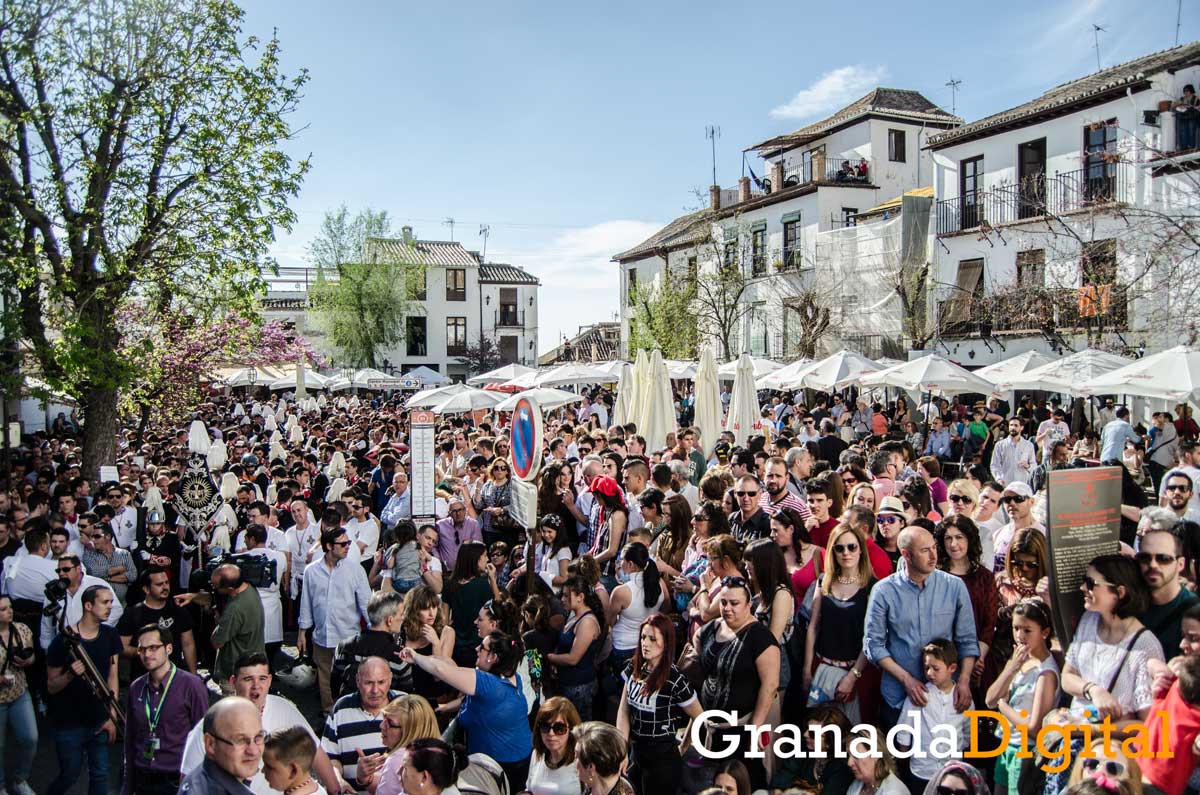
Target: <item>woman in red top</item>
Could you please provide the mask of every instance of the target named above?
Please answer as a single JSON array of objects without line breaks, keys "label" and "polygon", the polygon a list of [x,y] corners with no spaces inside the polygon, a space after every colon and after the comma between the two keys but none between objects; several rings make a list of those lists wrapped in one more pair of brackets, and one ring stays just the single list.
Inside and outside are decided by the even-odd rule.
[{"label": "woman in red top", "polygon": [[810,587],[821,574],[821,550],[811,540],[803,520],[795,510],[783,509],[770,519],[771,537],[783,552],[793,590],[798,600],[802,600]]}]

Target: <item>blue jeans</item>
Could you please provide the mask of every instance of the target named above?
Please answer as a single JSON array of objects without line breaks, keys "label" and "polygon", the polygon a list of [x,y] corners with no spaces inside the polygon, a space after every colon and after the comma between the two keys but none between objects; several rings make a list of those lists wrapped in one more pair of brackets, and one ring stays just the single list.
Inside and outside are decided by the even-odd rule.
[{"label": "blue jeans", "polygon": [[99,727],[54,728],[55,746],[59,764],[59,774],[49,785],[46,795],[63,795],[73,786],[79,775],[85,751],[88,759],[88,795],[107,795],[109,751],[107,734],[98,731]]},{"label": "blue jeans", "polygon": [[27,781],[31,770],[38,743],[38,729],[30,693],[27,691],[9,704],[0,704],[0,788],[4,788],[6,772],[2,761],[5,757],[6,739],[10,733],[16,742],[15,765],[10,772],[12,781]]}]

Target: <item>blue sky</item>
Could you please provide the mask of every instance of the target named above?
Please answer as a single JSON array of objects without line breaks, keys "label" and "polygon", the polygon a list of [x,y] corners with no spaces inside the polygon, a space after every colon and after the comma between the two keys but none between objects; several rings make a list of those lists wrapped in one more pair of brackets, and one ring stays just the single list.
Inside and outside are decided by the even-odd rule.
[{"label": "blue sky", "polygon": [[[311,154],[314,165],[294,206],[300,221],[290,235],[281,235],[272,251],[282,265],[299,265],[325,210],[341,203],[387,209],[398,227],[408,222],[423,239],[450,239],[445,217],[455,217],[454,238],[471,248],[480,248],[479,224],[490,225],[487,259],[523,265],[541,278],[540,347],[545,351],[580,325],[614,318],[618,280],[610,257],[697,204],[696,193],[710,182],[711,158],[704,125],[720,125],[716,174],[727,188],[741,175],[742,148],[822,117],[879,85],[916,89],[949,110],[949,78],[961,79],[956,112],[969,121],[1027,100],[1048,88],[1097,69],[1091,24],[1108,27],[1099,40],[1101,61],[1106,67],[1174,44],[1177,0],[1009,0],[999,6],[975,2],[864,2],[846,6],[796,2],[716,3],[705,2],[495,3],[320,2],[313,0],[245,0],[247,32],[265,37],[277,28],[289,72],[308,67],[312,78],[294,122],[301,130],[288,148],[295,155]],[[1184,0],[1180,42],[1200,39],[1200,3]]]}]

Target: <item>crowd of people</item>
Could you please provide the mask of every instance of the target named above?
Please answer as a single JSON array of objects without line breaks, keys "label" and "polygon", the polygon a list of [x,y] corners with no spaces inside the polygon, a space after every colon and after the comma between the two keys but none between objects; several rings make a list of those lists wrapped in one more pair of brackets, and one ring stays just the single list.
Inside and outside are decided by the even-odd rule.
[{"label": "crowd of people", "polygon": [[[74,422],[23,439],[0,493],[0,791],[27,795],[39,736],[49,733],[58,768],[44,792],[67,793],[86,767],[89,795],[104,795],[118,780],[124,793],[285,793],[627,795],[780,793],[974,795],[989,793],[1183,793],[1196,790],[1200,754],[1199,429],[1184,406],[1141,428],[1111,399],[1082,412],[1035,399],[873,404],[855,394],[764,394],[763,424],[741,443],[729,432],[707,440],[690,422],[691,398],[678,395],[679,429],[653,445],[632,424],[611,424],[612,394],[598,389],[579,404],[547,413],[534,528],[518,521],[506,415],[445,417],[436,438],[433,517],[414,516],[409,419],[400,395],[293,400],[277,395],[214,396],[187,426],[122,432],[115,479],[99,481],[83,471]],[[1094,553],[1081,583],[1084,611],[1069,641],[1056,637],[1046,527],[1046,491],[1052,470],[1103,465],[1121,467],[1121,539]],[[1044,727],[1057,727],[1066,764],[1054,770],[1020,745]],[[913,756],[850,741],[906,723]],[[218,488],[208,520],[193,524],[197,466]],[[972,709],[1000,716],[976,728],[986,755],[965,758]],[[802,755],[780,752],[783,729],[798,726]],[[833,726],[848,744],[837,754],[822,739]],[[123,743],[120,771],[108,768],[113,743]],[[294,704],[312,691],[313,722]],[[950,728],[957,744],[933,742]]]}]

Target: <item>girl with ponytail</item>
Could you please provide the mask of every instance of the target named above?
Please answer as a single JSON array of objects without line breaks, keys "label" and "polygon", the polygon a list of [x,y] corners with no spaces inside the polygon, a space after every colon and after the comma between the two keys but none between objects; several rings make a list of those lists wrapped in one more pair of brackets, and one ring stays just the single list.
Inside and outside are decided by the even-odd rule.
[{"label": "girl with ponytail", "polygon": [[644,619],[660,611],[665,600],[657,564],[650,558],[648,549],[643,543],[633,542],[624,547],[618,573],[621,582],[612,593],[607,616],[608,622],[612,629],[612,651],[609,658],[604,683],[605,695],[611,701],[612,719],[616,717],[615,710],[622,687],[621,674],[638,646],[641,625]]}]

